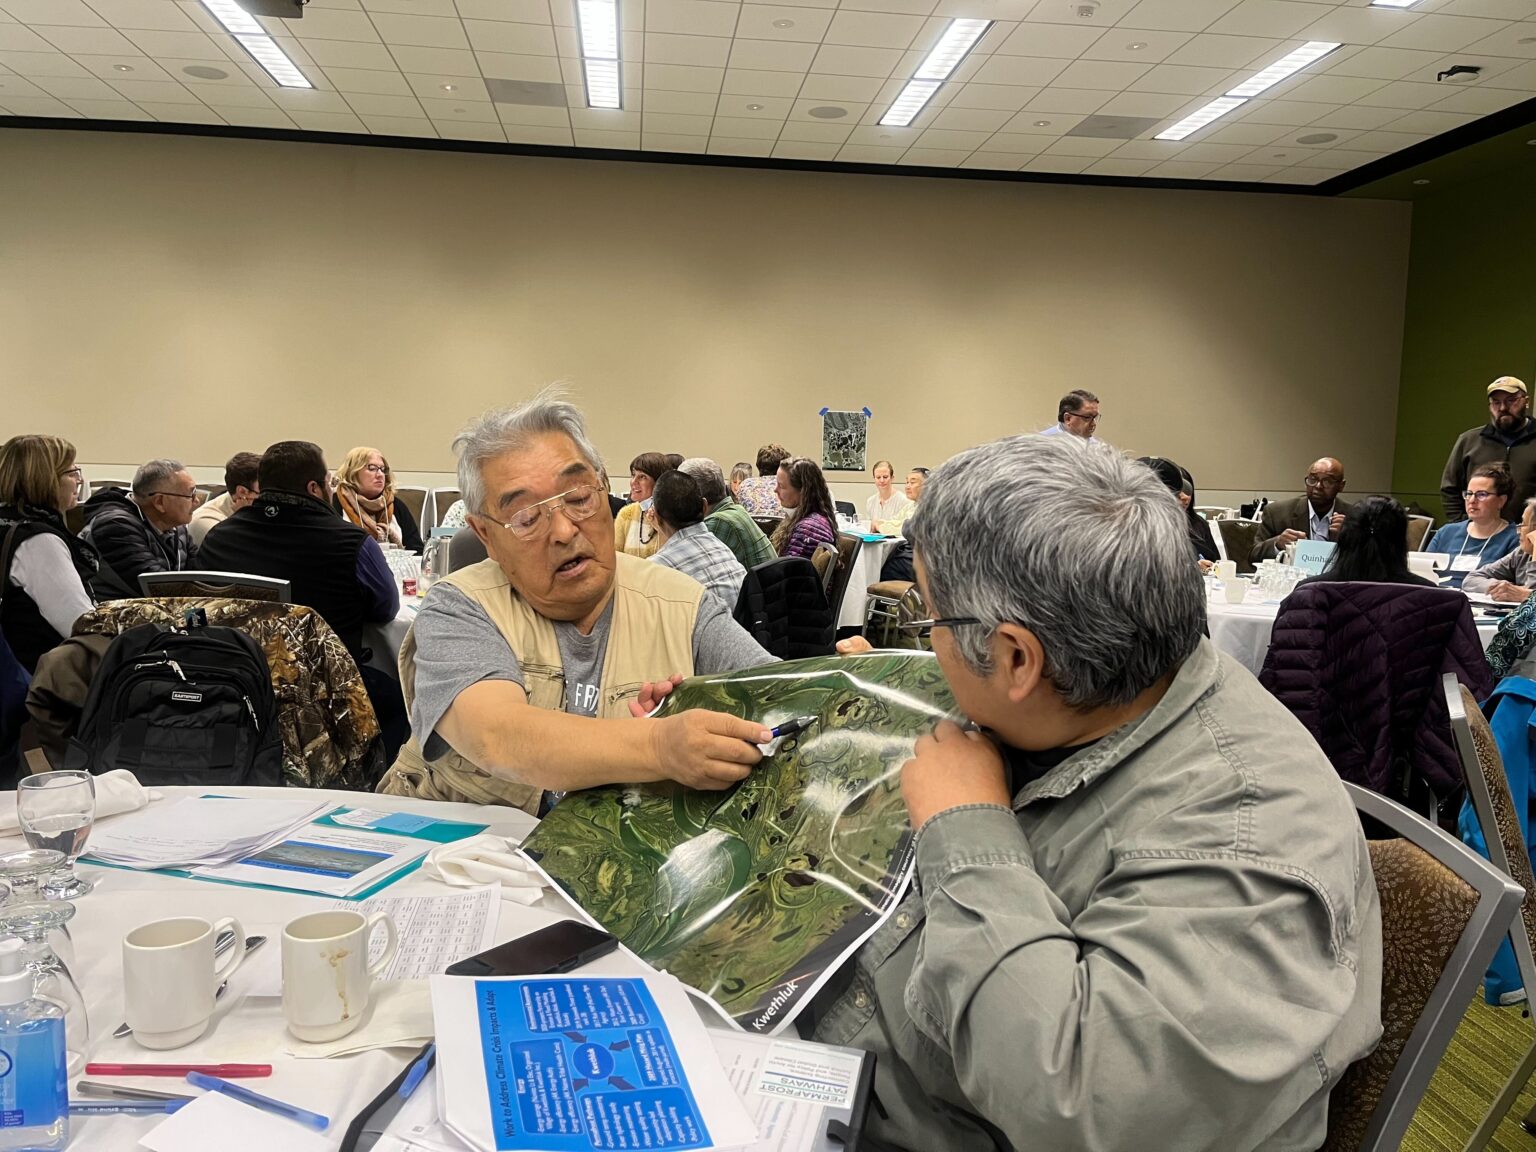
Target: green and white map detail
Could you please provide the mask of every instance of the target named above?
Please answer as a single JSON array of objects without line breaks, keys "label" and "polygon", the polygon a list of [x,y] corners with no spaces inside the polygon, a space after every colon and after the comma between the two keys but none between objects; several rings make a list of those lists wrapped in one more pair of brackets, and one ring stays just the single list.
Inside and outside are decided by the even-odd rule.
[{"label": "green and white map detail", "polygon": [[698,707],[743,716],[771,727],[798,716],[815,716],[814,726],[783,741],[742,783],[722,792],[693,791],[673,784],[606,787],[568,794],[525,841],[522,849],[581,909],[643,959],[708,997],[724,1015],[746,1030],[771,1034],[784,1028],[826,978],[881,922],[897,901],[911,872],[911,830],[900,792],[900,771],[918,739],[955,708],[937,660],[929,652],[882,652],[857,656],[818,658],[687,680],[670,694],[658,716]]}]

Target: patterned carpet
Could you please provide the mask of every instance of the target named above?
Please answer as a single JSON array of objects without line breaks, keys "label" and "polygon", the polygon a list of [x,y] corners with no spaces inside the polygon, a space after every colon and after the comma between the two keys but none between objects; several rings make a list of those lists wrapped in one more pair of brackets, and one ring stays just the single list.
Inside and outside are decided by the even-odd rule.
[{"label": "patterned carpet", "polygon": [[[1485,1004],[1480,990],[1445,1054],[1402,1145],[1403,1152],[1459,1152],[1480,1121],[1490,1102],[1536,1038],[1532,1020],[1523,1014],[1524,1005],[1496,1009]],[[1519,1122],[1536,1102],[1535,1076],[1501,1124],[1488,1148],[1506,1152],[1536,1152],[1536,1138],[1521,1129]]]}]

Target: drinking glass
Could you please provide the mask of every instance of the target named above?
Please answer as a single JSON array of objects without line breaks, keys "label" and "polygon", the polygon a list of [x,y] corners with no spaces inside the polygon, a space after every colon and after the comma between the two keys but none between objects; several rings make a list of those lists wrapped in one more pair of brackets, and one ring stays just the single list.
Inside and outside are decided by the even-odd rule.
[{"label": "drinking glass", "polygon": [[34,996],[59,1006],[64,1012],[67,1056],[71,1078],[83,1071],[89,1049],[89,1026],[83,995],[71,972],[51,943],[53,933],[61,929],[75,914],[74,904],[62,901],[61,900],[0,906],[0,934],[17,936],[22,940],[26,966],[31,970],[34,980]]},{"label": "drinking glass", "polygon": [[18,783],[17,796],[18,820],[26,841],[35,849],[52,849],[65,853],[65,864],[44,883],[44,895],[51,899],[74,900],[92,890],[92,883],[74,874],[73,864],[84,851],[95,814],[94,777],[87,771],[68,770],[42,773],[22,778]]}]

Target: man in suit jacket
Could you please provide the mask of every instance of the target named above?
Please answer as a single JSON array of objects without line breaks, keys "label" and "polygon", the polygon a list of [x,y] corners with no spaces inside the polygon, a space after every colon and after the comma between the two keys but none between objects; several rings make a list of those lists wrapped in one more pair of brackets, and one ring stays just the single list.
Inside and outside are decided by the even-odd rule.
[{"label": "man in suit jacket", "polygon": [[1343,465],[1334,458],[1321,458],[1312,464],[1304,480],[1306,495],[1290,500],[1270,503],[1263,513],[1261,529],[1251,557],[1254,562],[1275,558],[1287,545],[1300,540],[1335,540],[1351,504],[1338,498],[1346,484]]}]

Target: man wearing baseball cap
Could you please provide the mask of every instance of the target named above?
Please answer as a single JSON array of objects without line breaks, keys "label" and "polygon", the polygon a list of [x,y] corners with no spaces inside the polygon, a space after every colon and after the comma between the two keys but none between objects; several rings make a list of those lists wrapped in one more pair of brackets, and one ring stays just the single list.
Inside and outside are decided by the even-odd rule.
[{"label": "man wearing baseball cap", "polygon": [[1518,522],[1528,498],[1536,497],[1536,422],[1528,414],[1528,389],[1526,383],[1514,376],[1500,376],[1486,387],[1490,417],[1486,425],[1468,430],[1459,436],[1452,449],[1442,477],[1441,491],[1448,522],[1465,519],[1465,509],[1462,494],[1473,471],[1483,464],[1500,463],[1507,468],[1515,484],[1514,496],[1505,503],[1504,516]]}]

